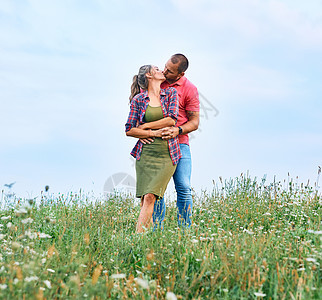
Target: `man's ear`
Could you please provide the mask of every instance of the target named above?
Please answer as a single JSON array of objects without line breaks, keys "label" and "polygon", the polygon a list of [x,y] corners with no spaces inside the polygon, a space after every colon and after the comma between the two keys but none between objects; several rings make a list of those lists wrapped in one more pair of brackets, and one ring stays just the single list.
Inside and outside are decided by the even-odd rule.
[{"label": "man's ear", "polygon": [[178,75],[178,79],[176,80],[178,80],[186,74],[183,72],[179,74]]}]

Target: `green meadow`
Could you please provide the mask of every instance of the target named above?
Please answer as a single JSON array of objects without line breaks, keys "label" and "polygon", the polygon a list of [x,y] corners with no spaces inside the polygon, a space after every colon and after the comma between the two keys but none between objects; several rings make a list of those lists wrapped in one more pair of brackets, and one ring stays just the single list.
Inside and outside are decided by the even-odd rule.
[{"label": "green meadow", "polygon": [[[312,187],[289,180],[271,183],[242,175],[237,178],[216,183],[213,190],[194,194],[193,226],[185,229],[177,227],[176,206],[174,202],[168,202],[164,230],[148,230],[143,234],[135,234],[135,226],[140,207],[132,195],[117,194],[91,202],[82,193],[51,196],[44,193],[36,200],[16,199],[0,210],[0,299],[218,299],[322,299],[321,278],[322,237],[321,218],[321,195]],[[3,194],[2,201],[7,202]]]}]

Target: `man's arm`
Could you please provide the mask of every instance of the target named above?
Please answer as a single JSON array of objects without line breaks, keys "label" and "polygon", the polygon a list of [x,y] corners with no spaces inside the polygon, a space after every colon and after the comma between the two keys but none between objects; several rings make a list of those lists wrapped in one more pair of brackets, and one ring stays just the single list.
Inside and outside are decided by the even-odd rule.
[{"label": "man's arm", "polygon": [[194,131],[198,129],[199,125],[199,111],[187,111],[187,113],[188,121],[180,127],[182,128],[182,134],[187,134]]},{"label": "man's arm", "polygon": [[[182,134],[187,134],[194,131],[198,129],[199,125],[199,111],[187,111],[187,113],[188,121],[184,124],[180,126],[182,129]],[[179,133],[179,128],[177,127],[167,127],[162,130],[162,138],[166,140],[176,137]]]}]

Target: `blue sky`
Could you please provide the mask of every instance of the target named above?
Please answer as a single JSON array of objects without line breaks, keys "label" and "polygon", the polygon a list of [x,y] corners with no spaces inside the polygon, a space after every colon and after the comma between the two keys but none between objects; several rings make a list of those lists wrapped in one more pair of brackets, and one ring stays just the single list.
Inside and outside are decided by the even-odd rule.
[{"label": "blue sky", "polygon": [[[219,176],[230,178],[249,171],[251,176],[285,179],[288,173],[293,177],[299,176],[299,181],[316,180],[317,167],[322,164],[321,79],[322,75],[322,1],[232,0],[212,1],[208,0],[128,1],[104,0],[82,1],[55,1],[41,0],[19,1],[1,0],[0,8],[0,185],[16,181],[14,191],[20,196],[36,196],[47,183],[53,192],[67,192],[82,189],[102,193],[105,181],[115,173],[122,172],[135,176],[133,162],[128,155],[136,140],[124,136],[124,125],[128,112],[128,99],[132,77],[141,65],[151,63],[161,67],[172,54],[182,52],[190,59],[190,66],[186,74],[208,101],[202,100],[208,114],[202,111],[200,130],[194,134],[191,144],[193,163],[192,184],[196,191],[204,188],[211,189],[213,180],[218,181]],[[216,116],[213,106],[220,112]]]}]

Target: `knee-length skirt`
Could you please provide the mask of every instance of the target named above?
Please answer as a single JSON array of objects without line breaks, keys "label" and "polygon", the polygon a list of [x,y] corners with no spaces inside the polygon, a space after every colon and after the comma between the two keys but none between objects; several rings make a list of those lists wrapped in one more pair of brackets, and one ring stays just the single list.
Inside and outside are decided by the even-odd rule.
[{"label": "knee-length skirt", "polygon": [[137,179],[136,184],[136,197],[141,197],[149,193],[151,193],[157,196],[157,198],[162,198],[164,194],[168,184],[175,171],[176,167],[172,162],[167,141],[160,138],[155,138],[154,142],[147,144],[143,145],[143,147],[140,159],[136,161],[136,175]]}]

